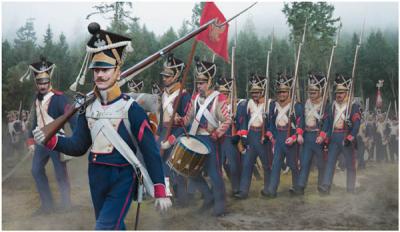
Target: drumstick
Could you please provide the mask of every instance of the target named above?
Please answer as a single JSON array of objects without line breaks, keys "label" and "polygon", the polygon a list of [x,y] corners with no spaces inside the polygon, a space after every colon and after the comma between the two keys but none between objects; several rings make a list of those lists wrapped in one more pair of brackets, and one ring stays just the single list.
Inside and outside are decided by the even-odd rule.
[{"label": "drumstick", "polygon": [[189,135],[185,126],[182,126],[182,127],[184,131],[185,136],[188,138],[189,138]]}]

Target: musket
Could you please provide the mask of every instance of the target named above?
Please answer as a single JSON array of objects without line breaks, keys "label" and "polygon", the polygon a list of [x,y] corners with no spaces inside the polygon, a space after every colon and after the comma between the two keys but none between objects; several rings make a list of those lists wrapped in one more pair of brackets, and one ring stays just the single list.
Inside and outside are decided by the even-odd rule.
[{"label": "musket", "polygon": [[263,121],[262,125],[261,142],[263,142],[265,138],[265,125],[267,122],[267,116],[269,109],[269,86],[270,78],[269,71],[270,55],[272,51],[273,47],[274,32],[274,28],[273,28],[271,36],[271,42],[269,50],[267,52],[266,74],[266,77],[264,89],[264,98]]},{"label": "musket", "polygon": [[337,46],[339,39],[342,24],[339,25],[338,30],[335,41],[332,47],[331,52],[328,69],[327,71],[326,80],[326,84],[323,91],[323,97],[322,102],[319,113],[320,117],[319,122],[320,120],[320,127],[322,127],[322,121],[323,115],[325,111],[328,97],[328,93],[327,93],[329,88],[330,78],[331,68],[333,60],[335,50]]},{"label": "musket", "polygon": [[307,17],[304,24],[304,26],[303,33],[301,42],[299,43],[296,61],[295,68],[294,78],[292,82],[292,85],[290,90],[291,96],[290,94],[291,100],[290,105],[288,119],[289,117],[287,137],[289,138],[290,137],[291,127],[292,120],[291,120],[294,109],[296,98],[296,87],[298,75],[298,69],[300,57],[302,46],[304,43],[305,39],[305,35],[307,22]]},{"label": "musket", "polygon": [[[188,40],[207,29],[208,26],[216,22],[216,19],[212,19],[195,30],[175,41],[158,51],[144,59],[130,68],[122,72],[120,76],[120,81],[118,81],[118,86],[123,86],[123,85],[141,72],[148,68],[156,62],[162,57],[168,53],[175,48],[179,46]],[[86,108],[88,105],[94,101],[96,97],[93,90],[86,94],[78,94],[75,100],[75,104],[71,107],[61,116],[49,124],[42,128],[45,138],[42,144],[46,144],[49,139],[60,129],[62,128],[69,118],[73,116],[78,110]]]},{"label": "musket", "polygon": [[[235,55],[237,43],[236,24],[236,20],[235,22],[235,35],[234,45],[232,46],[231,63],[231,80],[232,78],[231,95],[230,100],[232,117],[231,136],[235,136],[237,133],[236,122],[237,102],[237,90],[236,79],[235,74],[236,76],[235,68],[236,70],[235,61]],[[244,153],[246,149],[241,142],[240,140],[237,145],[237,147],[238,151],[242,154]]]},{"label": "musket", "polygon": [[[235,54],[237,43],[237,39],[235,35],[234,45],[232,46],[231,57],[231,77],[232,81],[231,92],[231,96],[230,100],[232,117],[233,118],[232,123],[231,135],[234,136],[235,136],[237,131],[236,124],[237,101],[237,94],[235,72]],[[237,25],[235,20],[235,33],[236,31],[236,25]]]},{"label": "musket", "polygon": [[388,109],[386,113],[384,123],[386,123],[388,119],[389,114],[391,107],[391,103],[390,101],[388,108]]},{"label": "musket", "polygon": [[355,76],[355,72],[357,61],[359,48],[361,47],[362,39],[364,31],[364,29],[365,21],[364,21],[358,44],[357,44],[355,52],[351,78],[352,80],[350,84],[351,85],[348,99],[346,113],[346,120],[348,125],[350,125],[350,114],[351,114],[354,96]]}]

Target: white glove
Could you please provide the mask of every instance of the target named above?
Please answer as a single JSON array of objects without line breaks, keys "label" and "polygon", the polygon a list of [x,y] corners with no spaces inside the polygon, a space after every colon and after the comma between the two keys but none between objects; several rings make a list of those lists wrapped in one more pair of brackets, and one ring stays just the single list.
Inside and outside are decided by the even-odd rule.
[{"label": "white glove", "polygon": [[165,150],[170,148],[171,146],[175,144],[176,140],[175,136],[174,135],[170,135],[166,141],[162,141],[161,144],[161,149]]},{"label": "white glove", "polygon": [[42,144],[45,138],[45,136],[42,130],[37,127],[33,130],[33,133],[34,139],[37,144]]},{"label": "white glove", "polygon": [[166,197],[162,198],[156,198],[155,203],[155,205],[156,209],[160,211],[161,212],[166,212],[168,208],[172,206],[172,202],[171,202],[170,198]]},{"label": "white glove", "polygon": [[165,150],[170,148],[172,145],[173,144],[169,144],[171,143],[167,140],[167,141],[164,142],[163,140],[161,143],[161,149]]},{"label": "white glove", "polygon": [[28,152],[33,154],[34,152],[35,146],[36,145],[32,144],[28,146]]}]

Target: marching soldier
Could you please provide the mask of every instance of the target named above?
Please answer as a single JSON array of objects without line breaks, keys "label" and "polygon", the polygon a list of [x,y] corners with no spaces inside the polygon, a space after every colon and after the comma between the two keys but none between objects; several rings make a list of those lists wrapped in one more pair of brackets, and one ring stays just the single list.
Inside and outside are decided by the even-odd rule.
[{"label": "marching soldier", "polygon": [[318,169],[318,185],[321,185],[324,170],[323,143],[326,136],[326,128],[319,128],[322,123],[326,118],[326,114],[321,113],[322,98],[323,90],[326,84],[326,77],[322,74],[309,74],[308,87],[308,93],[309,97],[306,101],[304,109],[305,120],[304,143],[301,156],[301,167],[297,186],[295,186],[295,194],[304,194],[304,190],[307,184],[310,171],[311,162],[314,155],[316,161],[316,165]]},{"label": "marching soldier", "polygon": [[377,117],[376,130],[376,135],[375,139],[376,143],[376,158],[377,162],[386,161],[388,161],[387,147],[388,143],[388,136],[390,132],[390,128],[389,130],[388,125],[385,121],[385,114],[383,113],[379,113]]},{"label": "marching soldier", "polygon": [[[231,183],[232,195],[237,194],[239,190],[240,172],[240,156],[239,151],[237,147],[238,143],[234,142],[235,136],[232,136],[232,131],[233,129],[231,125],[220,140],[220,144],[221,158],[224,168],[227,173]],[[223,94],[227,97],[226,104],[229,111],[232,116],[233,108],[231,104],[238,104],[231,100],[232,94],[230,94],[232,90],[233,81],[234,80],[220,77],[217,81],[218,87],[218,91]],[[231,122],[236,124],[235,128],[237,128],[237,122]]]},{"label": "marching soldier", "polygon": [[365,169],[366,166],[365,165],[364,155],[368,143],[367,130],[365,119],[363,116],[361,119],[360,125],[359,132],[357,136],[357,155],[358,165],[358,169]]},{"label": "marching soldier", "polygon": [[226,96],[213,89],[213,79],[216,73],[216,65],[210,62],[200,61],[196,56],[196,69],[195,80],[197,89],[197,93],[193,94],[186,116],[183,118],[177,117],[176,120],[186,126],[192,122],[189,134],[194,135],[211,149],[211,153],[207,157],[205,163],[204,168],[211,180],[212,188],[210,188],[203,176],[192,177],[190,180],[203,195],[204,201],[202,209],[208,209],[214,202],[214,211],[213,215],[218,217],[225,215],[225,188],[221,168],[221,156],[218,154],[217,141],[224,135],[231,124],[231,120],[226,100]]},{"label": "marching soldier", "polygon": [[250,88],[251,98],[245,103],[244,120],[241,120],[240,129],[238,132],[247,148],[246,152],[243,156],[243,162],[242,171],[240,179],[240,192],[234,195],[236,198],[241,199],[247,198],[251,183],[251,181],[257,157],[261,160],[264,172],[264,186],[261,192],[262,195],[266,195],[268,185],[271,171],[271,161],[270,159],[271,145],[266,138],[263,142],[262,140],[262,127],[268,125],[262,121],[265,114],[266,104],[263,94],[266,78],[255,74],[253,74],[250,79]]},{"label": "marching soldier", "polygon": [[374,120],[374,116],[371,112],[367,117],[366,128],[365,127],[367,140],[366,147],[367,152],[368,150],[368,161],[372,161],[374,159],[375,147],[376,141],[375,143],[376,124]]},{"label": "marching soldier", "polygon": [[396,116],[394,116],[391,121],[390,126],[390,131],[389,146],[389,150],[392,163],[396,162],[394,161],[397,160],[398,162],[398,157],[399,131],[399,127],[398,120]]},{"label": "marching soldier", "polygon": [[[173,56],[173,54],[169,54],[163,65],[163,71],[159,74],[161,75],[164,88],[161,98],[160,120],[160,124],[158,132],[159,137],[158,141],[162,150],[164,150],[163,159],[164,172],[167,178],[171,178],[171,183],[175,194],[177,206],[187,206],[189,200],[189,196],[187,192],[187,180],[182,176],[173,171],[167,164],[167,162],[171,155],[172,147],[175,143],[178,137],[183,134],[184,130],[180,125],[176,124],[172,125],[171,134],[167,139],[166,137],[167,127],[168,127],[172,118],[174,104],[178,99],[179,91],[181,87],[181,81],[182,75],[185,65],[183,61]],[[184,88],[183,93],[176,112],[181,117],[185,117],[187,109],[191,96]]]},{"label": "marching soldier", "polygon": [[[135,100],[145,111],[148,117],[150,122],[150,126],[153,133],[154,134],[156,134],[158,127],[158,118],[156,112],[151,108],[158,108],[156,107],[152,107],[157,105],[158,101],[158,96],[156,95],[151,95],[143,93],[142,92],[144,85],[143,81],[141,80],[131,80],[127,82],[128,88],[128,89],[131,93],[130,94]],[[157,96],[155,97],[153,99],[153,96]]]},{"label": "marching soldier", "polygon": [[[77,127],[71,137],[54,136],[47,142],[46,147],[74,156],[82,156],[90,147],[88,172],[89,178],[90,190],[94,207],[96,220],[96,229],[117,230],[125,229],[124,219],[129,209],[133,196],[141,197],[136,193],[138,185],[141,186],[143,173],[144,186],[154,186],[154,189],[145,189],[154,192],[156,209],[165,210],[171,205],[171,201],[166,195],[161,158],[145,112],[132,98],[122,93],[117,82],[126,53],[132,50],[131,39],[109,32],[100,29],[100,24],[92,23],[87,27],[92,36],[87,45],[88,59],[86,63],[92,71],[95,85],[94,89],[96,97],[94,101],[88,105],[86,109],[81,111],[78,117]],[[141,150],[149,175],[145,171],[140,172],[137,167],[143,167],[143,165],[131,158],[135,156],[137,149]],[[44,141],[44,132],[37,128],[34,132],[36,141],[40,143]],[[134,166],[126,159],[133,160]]]},{"label": "marching soldier", "polygon": [[[304,114],[302,105],[297,102],[291,102],[290,90],[292,86],[293,77],[283,74],[278,74],[276,85],[277,100],[272,102],[271,103],[269,111],[269,131],[267,131],[267,136],[274,145],[274,149],[272,165],[272,170],[269,184],[265,196],[272,198],[277,196],[276,192],[280,181],[280,172],[284,158],[286,157],[287,165],[290,167],[292,175],[292,187],[289,191],[294,192],[294,186],[297,182],[299,172],[298,165],[298,145],[301,145],[304,141],[303,136]],[[294,117],[288,115],[292,106],[294,103]],[[290,137],[288,137],[288,131],[290,128]]]},{"label": "marching soldier", "polygon": [[[34,152],[32,163],[32,172],[41,201],[41,207],[33,214],[46,214],[51,212],[54,208],[54,202],[49,185],[47,176],[45,172],[45,167],[50,158],[51,158],[55,170],[56,178],[60,191],[61,199],[61,209],[67,209],[71,206],[70,185],[66,163],[61,160],[62,154],[56,151],[53,151],[39,144],[35,144],[32,131],[36,127],[41,128],[48,124],[58,117],[64,114],[65,111],[69,106],[67,98],[63,93],[52,88],[51,81],[52,75],[56,64],[47,61],[45,57],[41,57],[41,61],[34,63],[29,66],[29,70],[34,74],[37,91],[37,95],[35,101],[35,107],[33,121],[31,130],[29,132],[27,141],[28,149]],[[69,121],[71,129],[73,129],[76,122],[76,117],[72,117]],[[62,129],[58,132],[63,136],[64,132]]]},{"label": "marching soldier", "polygon": [[[356,139],[360,125],[361,114],[358,105],[353,103],[349,103],[349,92],[352,81],[351,77],[337,74],[335,81],[335,92],[336,96],[332,106],[328,108],[328,117],[325,121],[328,125],[326,128],[330,131],[325,131],[325,133],[329,134],[329,143],[328,158],[322,184],[318,186],[318,189],[321,194],[329,194],[331,185],[333,180],[334,172],[338,154],[341,153],[344,155],[347,172],[347,192],[354,193],[355,189],[356,174],[355,159],[355,147]],[[351,112],[349,112],[349,104],[354,104],[351,108]],[[349,114],[349,121],[347,121],[347,111]]]}]

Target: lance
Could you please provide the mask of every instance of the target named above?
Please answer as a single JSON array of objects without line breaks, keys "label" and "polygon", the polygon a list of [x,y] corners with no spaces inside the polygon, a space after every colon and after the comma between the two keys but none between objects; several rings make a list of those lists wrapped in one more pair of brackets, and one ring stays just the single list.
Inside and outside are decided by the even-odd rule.
[{"label": "lance", "polygon": [[[341,28],[342,26],[341,22],[338,28],[338,32],[337,32],[335,41],[332,47],[330,57],[329,64],[326,77],[326,84],[323,91],[323,97],[322,102],[319,113],[320,117],[320,123],[325,111],[326,106],[328,97],[328,93],[327,93],[329,88],[330,78],[332,64],[335,50],[338,44]],[[321,126],[322,128],[322,125]]]},{"label": "lance", "polygon": [[261,142],[263,142],[265,138],[265,126],[267,122],[267,116],[269,109],[269,86],[270,78],[269,71],[270,55],[273,49],[274,29],[273,27],[271,35],[271,42],[269,50],[267,52],[266,74],[266,78],[264,88],[264,108],[263,113],[264,111],[262,129],[261,138]]},{"label": "lance", "polygon": [[[141,72],[148,68],[152,65],[158,60],[166,54],[182,44],[193,37],[207,29],[209,25],[213,24],[217,20],[212,19],[200,27],[177,40],[168,45],[162,49],[144,59],[130,68],[120,74],[120,80],[118,83],[119,86],[123,86],[123,85]],[[49,139],[60,129],[62,128],[69,118],[73,116],[78,110],[86,107],[95,100],[96,97],[93,90],[86,94],[87,95],[77,93],[79,94],[76,97],[74,106],[67,110],[64,115],[61,116],[52,122],[43,127],[42,130],[45,136],[43,144],[46,144]]]},{"label": "lance", "polygon": [[347,105],[346,114],[346,120],[348,125],[350,125],[350,116],[352,108],[354,96],[355,84],[355,72],[357,61],[359,48],[361,47],[362,39],[364,31],[365,21],[364,19],[364,21],[358,44],[357,44],[355,52],[351,78],[350,89]]},{"label": "lance", "polygon": [[290,93],[291,100],[290,105],[288,119],[289,117],[288,128],[288,133],[287,131],[288,137],[287,135],[288,139],[290,137],[291,127],[291,120],[294,109],[296,98],[296,92],[298,73],[298,69],[300,57],[302,47],[303,43],[304,45],[305,37],[307,22],[307,17],[305,20],[302,38],[301,42],[299,43],[296,61],[295,68],[294,79],[293,79],[291,88]]}]

